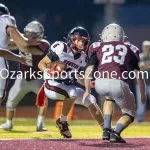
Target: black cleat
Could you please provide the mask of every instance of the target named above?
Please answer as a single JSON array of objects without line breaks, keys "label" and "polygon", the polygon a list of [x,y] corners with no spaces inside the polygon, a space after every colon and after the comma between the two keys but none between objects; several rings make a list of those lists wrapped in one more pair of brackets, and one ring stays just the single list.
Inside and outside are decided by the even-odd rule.
[{"label": "black cleat", "polygon": [[110,142],[115,143],[126,143],[126,141],[119,135],[121,134],[119,134],[114,131],[110,134]]},{"label": "black cleat", "polygon": [[67,121],[61,122],[60,119],[57,119],[56,122],[56,126],[59,130],[61,135],[65,138],[72,138],[72,135],[68,127],[69,125]]},{"label": "black cleat", "polygon": [[109,140],[110,139],[110,135],[112,130],[107,128],[104,128],[103,131],[102,139],[105,140]]}]

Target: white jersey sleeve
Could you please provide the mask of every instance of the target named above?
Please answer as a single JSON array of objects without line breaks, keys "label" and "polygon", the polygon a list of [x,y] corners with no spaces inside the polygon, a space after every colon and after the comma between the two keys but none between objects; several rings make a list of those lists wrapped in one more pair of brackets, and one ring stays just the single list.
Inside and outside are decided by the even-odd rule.
[{"label": "white jersey sleeve", "polygon": [[65,47],[64,43],[60,41],[57,41],[51,45],[51,50],[57,54],[59,57],[63,52]]},{"label": "white jersey sleeve", "polygon": [[3,48],[7,48],[10,38],[8,34],[7,33],[7,28],[11,26],[12,27],[16,27],[16,22],[14,18],[14,17],[7,15],[3,15],[1,16],[0,17],[0,40],[1,38],[0,43],[0,47]]},{"label": "white jersey sleeve", "polygon": [[7,15],[3,15],[2,17],[3,23],[6,27],[11,26],[12,27],[16,27],[16,22],[14,17]]}]

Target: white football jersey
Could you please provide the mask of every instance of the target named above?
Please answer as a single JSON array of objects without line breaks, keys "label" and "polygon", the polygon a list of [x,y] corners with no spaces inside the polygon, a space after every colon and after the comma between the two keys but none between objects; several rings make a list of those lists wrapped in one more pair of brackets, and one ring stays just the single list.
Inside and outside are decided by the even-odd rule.
[{"label": "white football jersey", "polygon": [[0,48],[2,48],[7,49],[10,39],[10,38],[7,33],[6,31],[8,26],[11,26],[16,27],[16,22],[14,18],[14,17],[7,15],[1,15],[0,18]]},{"label": "white football jersey", "polygon": [[59,59],[60,61],[65,62],[66,66],[67,64],[67,69],[69,69],[69,71],[76,71],[74,70],[78,71],[80,67],[85,67],[86,65],[86,59],[87,55],[85,53],[81,53],[81,56],[79,58],[75,59],[74,56],[74,55],[71,50],[67,45],[67,44],[61,41],[57,41],[51,45],[51,50],[56,53],[59,57]]}]

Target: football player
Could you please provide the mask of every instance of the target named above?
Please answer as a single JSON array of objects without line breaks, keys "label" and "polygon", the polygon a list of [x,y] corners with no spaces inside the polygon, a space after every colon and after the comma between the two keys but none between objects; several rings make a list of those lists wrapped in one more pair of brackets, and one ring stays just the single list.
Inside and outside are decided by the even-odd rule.
[{"label": "football player", "polygon": [[[39,70],[38,65],[39,61],[48,53],[48,50],[50,46],[49,42],[47,40],[43,39],[44,35],[44,29],[42,25],[38,22],[36,21],[35,21],[28,23],[24,30],[24,36],[28,38],[29,39],[33,39],[40,40],[40,45],[36,46],[25,47],[18,45],[17,44],[20,54],[20,56],[25,58],[29,59],[28,64],[29,66],[19,63],[20,69],[21,73],[22,71],[23,77],[24,78],[18,77],[16,79],[14,84],[10,90],[8,95],[8,99],[6,105],[7,109],[6,111],[7,119],[5,124],[0,125],[1,130],[2,129],[9,130],[13,129],[12,120],[14,116],[14,111],[16,107],[21,100],[26,94],[30,92],[35,92],[33,93],[37,94],[43,82],[40,78]],[[39,112],[39,114],[37,122],[37,131],[47,131],[47,130],[44,126],[44,122],[45,108],[40,107]],[[14,45],[11,41],[11,47],[9,44],[9,49],[17,49],[16,45]],[[26,49],[26,52],[22,52],[22,49]],[[31,76],[32,73],[34,73],[34,76]]]},{"label": "football player", "polygon": [[[139,66],[138,67],[139,49],[135,46],[124,42],[125,34],[123,30],[119,25],[115,24],[111,24],[106,26],[102,32],[101,37],[101,42],[96,42],[91,45],[89,49],[95,49],[90,58],[85,74],[85,83],[86,91],[83,97],[83,103],[86,102],[86,98],[90,93],[90,85],[89,87],[90,82],[91,72],[97,66],[99,72],[96,77],[95,84],[95,88],[98,94],[106,97],[107,100],[113,99],[118,104],[121,109],[122,113],[122,117],[118,121],[114,130],[115,131],[111,131],[112,109],[107,106],[113,102],[109,101],[104,106],[104,120],[103,139],[110,139],[110,143],[111,142],[125,143],[126,142],[120,135],[123,130],[133,122],[135,114],[135,100],[134,96],[129,87],[127,83],[127,69],[130,68],[135,72],[139,86],[141,95],[141,102],[145,104],[146,98],[145,86],[145,81],[142,77]],[[107,74],[103,72],[109,72]]]},{"label": "football player", "polygon": [[[89,44],[90,40],[88,32],[84,28],[80,27],[74,27],[69,33],[67,39],[67,43],[60,41],[58,41],[51,45],[50,53],[42,59],[38,65],[41,71],[45,72],[45,69],[47,69],[47,64],[51,62],[60,61],[64,62],[66,65],[66,72],[67,72],[76,71],[81,75],[80,72],[80,68],[85,66],[86,65],[86,61],[87,55],[84,53],[87,51]],[[63,106],[62,113],[59,119],[56,120],[56,125],[60,131],[61,135],[62,135],[66,138],[71,138],[72,136],[71,132],[70,132],[68,127],[67,116],[73,103],[83,105],[82,103],[82,99],[84,92],[84,90],[74,85],[76,81],[83,85],[85,84],[81,78],[77,78],[72,75],[72,77],[68,77],[64,79],[60,77],[60,78],[52,80],[50,79],[45,81],[44,88],[45,93],[47,97],[53,100],[64,100],[63,102]],[[94,96],[90,94],[86,99],[84,106],[86,106],[89,110],[92,115],[97,121],[102,128],[103,128],[103,117],[100,109],[96,103],[96,100]]]},{"label": "football player", "polygon": [[[17,29],[16,24],[14,17],[11,16],[9,11],[7,7],[5,5],[1,4],[0,5],[0,48],[5,49],[9,48],[8,47],[8,44],[10,40],[10,38],[12,38],[16,44],[26,47],[30,45],[37,45],[40,43],[36,40],[29,40],[23,37]],[[5,91],[6,89],[7,79],[0,77],[0,100],[1,102],[4,98],[6,93]],[[0,70],[5,69],[9,68],[8,67],[7,61],[2,57],[0,57]],[[5,78],[7,73],[5,70],[4,72],[4,76]]]}]

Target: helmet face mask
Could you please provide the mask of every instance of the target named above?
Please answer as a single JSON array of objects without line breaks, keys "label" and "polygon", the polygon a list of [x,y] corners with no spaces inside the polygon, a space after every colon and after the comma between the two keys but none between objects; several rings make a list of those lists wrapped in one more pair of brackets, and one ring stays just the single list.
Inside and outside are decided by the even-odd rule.
[{"label": "helmet face mask", "polygon": [[34,22],[31,22],[25,27],[24,32],[26,37],[30,39],[37,39],[41,40],[44,36],[44,29],[42,25],[38,22],[36,21],[32,21]]},{"label": "helmet face mask", "polygon": [[67,40],[68,44],[72,51],[73,50],[74,50],[78,53],[84,53],[88,48],[90,40],[88,32],[83,28],[81,27],[77,27],[75,28],[74,28],[69,32]]}]

